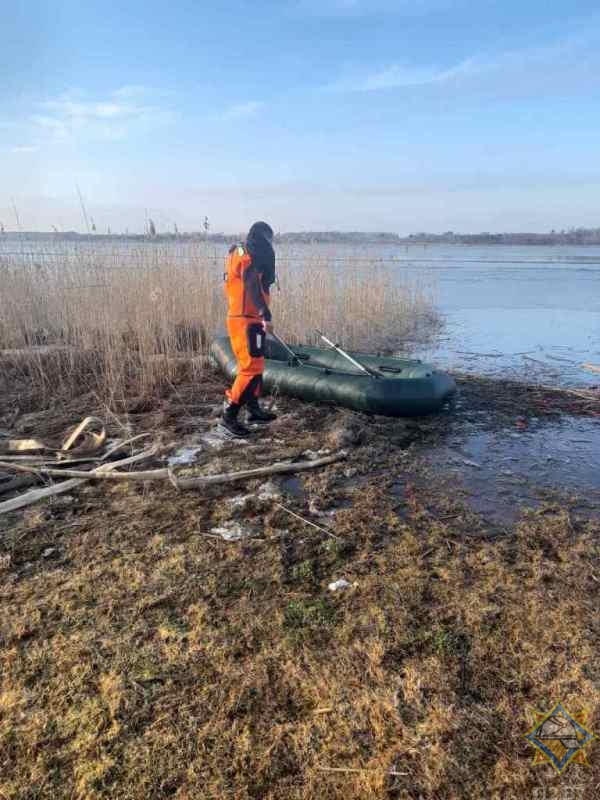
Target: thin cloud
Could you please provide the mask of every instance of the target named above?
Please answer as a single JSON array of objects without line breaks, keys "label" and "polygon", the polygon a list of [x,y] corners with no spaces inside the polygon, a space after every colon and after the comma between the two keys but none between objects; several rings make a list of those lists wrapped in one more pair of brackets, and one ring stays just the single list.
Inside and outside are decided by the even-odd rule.
[{"label": "thin cloud", "polygon": [[379,92],[387,90],[418,89],[441,87],[455,95],[462,91],[466,92],[502,94],[524,94],[537,91],[558,91],[567,86],[579,89],[600,86],[600,35],[593,32],[570,37],[548,45],[474,56],[445,68],[427,65],[408,65],[393,63],[367,72],[348,74],[323,87],[326,91],[345,92]]},{"label": "thin cloud", "polygon": [[230,120],[236,120],[248,118],[255,115],[264,108],[264,103],[259,101],[252,100],[247,102],[233,105],[223,111],[222,116],[223,119]]},{"label": "thin cloud", "polygon": [[37,152],[40,148],[36,145],[19,145],[11,148],[10,152],[14,154],[21,154]]},{"label": "thin cloud", "polygon": [[[136,100],[133,87],[122,87],[103,98],[91,100],[84,93],[74,92],[43,101],[39,106],[41,113],[33,114],[30,119],[33,125],[57,139],[62,140],[84,136],[113,140],[125,138],[136,125],[162,123],[171,119],[172,113],[154,104],[144,103]],[[141,87],[134,87],[138,93]]]},{"label": "thin cloud", "polygon": [[343,78],[325,88],[336,91],[363,92],[371,92],[389,89],[419,87],[444,82],[467,72],[473,68],[474,61],[470,59],[447,69],[442,69],[429,66],[413,66],[393,64],[367,74]]}]

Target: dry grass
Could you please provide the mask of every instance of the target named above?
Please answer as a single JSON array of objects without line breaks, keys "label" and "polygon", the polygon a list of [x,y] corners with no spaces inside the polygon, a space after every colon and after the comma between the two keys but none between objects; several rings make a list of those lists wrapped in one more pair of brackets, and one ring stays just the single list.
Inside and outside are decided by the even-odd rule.
[{"label": "dry grass", "polygon": [[[319,535],[271,504],[252,500],[242,512],[227,501],[256,485],[204,495],[112,487],[87,488],[75,503],[34,508],[3,531],[0,595],[0,797],[10,800],[143,800],[208,798],[238,800],[353,800],[384,797],[396,800],[522,800],[544,796],[539,788],[581,787],[570,796],[593,800],[600,777],[597,746],[588,747],[592,768],[573,766],[559,779],[549,766],[531,767],[532,751],[521,735],[530,727],[528,706],[547,710],[560,698],[572,712],[592,708],[591,729],[600,729],[599,625],[596,607],[600,555],[598,522],[578,520],[566,506],[552,505],[525,516],[506,538],[495,542],[472,536],[476,519],[456,498],[439,494],[434,483],[412,485],[406,440],[427,438],[448,423],[373,420],[283,399],[272,448],[281,456],[321,447],[339,425],[366,425],[363,441],[348,461],[304,478],[305,497],[285,502],[306,516],[310,500],[337,512],[331,524],[343,543]],[[200,535],[232,517],[254,527],[263,540],[230,544]],[[201,387],[180,388],[173,399],[179,404],[220,397],[222,383],[208,375]],[[251,465],[262,451],[230,445],[218,455],[220,467]],[[181,410],[169,417],[165,404],[160,424],[184,432]],[[358,586],[338,595],[328,592],[327,583],[342,577]],[[137,418],[136,428],[158,421],[155,413]],[[49,414],[22,425],[56,424]],[[399,483],[405,488],[401,500],[389,490]]]},{"label": "dry grass", "polygon": [[[150,244],[141,247],[115,248],[54,244],[52,252],[0,257],[0,347],[18,352],[3,356],[21,368],[43,401],[91,388],[113,407],[132,394],[152,395],[163,383],[175,380],[184,357],[197,377],[202,373],[202,359],[190,362],[190,357],[206,354],[210,337],[223,328],[225,304],[223,294],[223,256],[205,244],[170,245]],[[364,264],[360,271],[320,257],[308,249],[300,259],[281,256],[279,270],[282,292],[273,295],[274,314],[278,332],[292,341],[308,341],[319,326],[351,347],[370,349],[398,348],[409,338],[428,336],[438,325],[430,291],[423,287],[399,283],[391,271],[375,264]],[[24,363],[18,351],[32,346],[53,345],[52,353],[42,350]]]}]

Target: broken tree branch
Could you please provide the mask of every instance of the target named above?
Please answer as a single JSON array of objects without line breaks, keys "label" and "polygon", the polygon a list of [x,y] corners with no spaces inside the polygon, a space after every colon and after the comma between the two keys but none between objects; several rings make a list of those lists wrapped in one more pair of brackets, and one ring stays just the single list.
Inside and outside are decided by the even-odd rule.
[{"label": "broken tree branch", "polygon": [[234,482],[240,480],[250,479],[275,474],[284,474],[304,471],[331,464],[346,458],[347,454],[344,450],[337,453],[310,461],[278,463],[270,466],[230,473],[225,473],[213,475],[188,477],[179,477],[171,472],[171,479],[176,488],[181,489],[197,488],[217,484]]},{"label": "broken tree branch", "polygon": [[[151,470],[131,472],[112,472],[102,471],[98,468],[90,471],[27,466],[0,462],[0,468],[11,468],[19,472],[34,473],[38,475],[50,477],[83,478],[88,480],[105,479],[116,481],[132,481],[136,482],[169,479],[169,468],[163,468]],[[123,463],[118,461],[104,467]],[[156,451],[151,453],[147,451],[150,455],[145,456],[155,455]]]},{"label": "broken tree branch", "polygon": [[[33,490],[10,500],[0,503],[0,515],[20,509],[52,496],[67,492],[98,476],[112,470],[145,460],[156,454],[156,447],[133,456],[98,467],[88,473],[83,472],[84,478],[76,478],[48,487]],[[15,469],[17,465],[9,465]],[[61,472],[62,477],[65,474]]]},{"label": "broken tree branch", "polygon": [[[338,453],[310,461],[281,463],[265,467],[237,472],[203,476],[179,477],[169,467],[135,472],[122,472],[112,471],[115,467],[130,463],[127,459],[88,471],[28,466],[12,463],[0,462],[0,468],[44,476],[70,478],[90,481],[99,480],[142,482],[169,479],[177,489],[190,489],[277,474],[283,474],[308,470],[334,463],[347,457],[345,450]],[[158,448],[146,451],[144,458],[155,455]],[[0,514],[3,507],[0,503]],[[142,459],[136,456],[136,460]]]}]

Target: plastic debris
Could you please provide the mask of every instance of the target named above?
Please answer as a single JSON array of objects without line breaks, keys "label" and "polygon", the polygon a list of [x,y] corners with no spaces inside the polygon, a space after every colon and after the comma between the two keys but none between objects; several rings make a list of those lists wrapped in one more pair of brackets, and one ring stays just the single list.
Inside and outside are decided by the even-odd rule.
[{"label": "plastic debris", "polygon": [[353,585],[345,579],[340,579],[329,584],[328,589],[333,592],[339,591],[345,589],[349,588]]}]

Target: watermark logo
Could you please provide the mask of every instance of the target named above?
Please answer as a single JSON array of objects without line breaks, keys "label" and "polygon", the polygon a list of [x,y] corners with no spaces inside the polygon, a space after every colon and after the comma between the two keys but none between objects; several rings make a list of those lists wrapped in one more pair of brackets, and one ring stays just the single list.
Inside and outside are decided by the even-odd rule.
[{"label": "watermark logo", "polygon": [[531,709],[535,720],[535,726],[523,736],[536,748],[533,765],[549,762],[560,775],[570,763],[576,763],[589,765],[584,748],[597,737],[585,727],[589,711],[582,711],[576,714],[569,713],[560,701],[548,714]]}]

